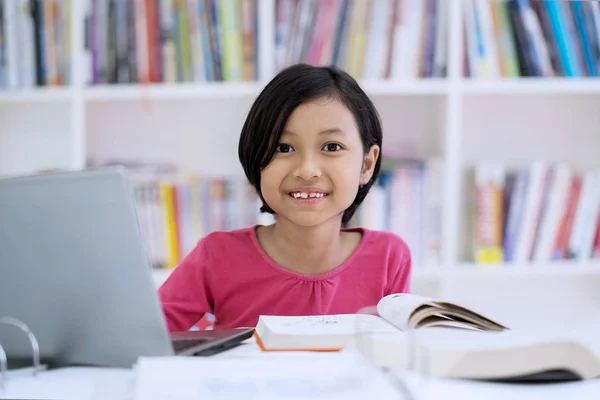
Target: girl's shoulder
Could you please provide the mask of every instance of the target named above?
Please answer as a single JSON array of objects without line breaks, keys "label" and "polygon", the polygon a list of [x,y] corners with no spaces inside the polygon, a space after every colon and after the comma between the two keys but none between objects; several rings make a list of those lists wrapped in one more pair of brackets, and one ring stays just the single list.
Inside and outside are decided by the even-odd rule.
[{"label": "girl's shoulder", "polygon": [[248,240],[253,233],[256,227],[254,226],[247,227],[231,230],[214,231],[209,233],[201,239],[204,241],[216,242],[229,241],[236,241],[241,240],[243,241]]},{"label": "girl's shoulder", "polygon": [[226,272],[233,268],[242,264],[247,265],[256,265],[259,260],[259,254],[256,249],[255,226],[227,231],[214,231],[201,238],[197,243],[195,247],[182,263],[191,263],[202,269],[214,271]]},{"label": "girl's shoulder", "polygon": [[412,256],[409,247],[404,239],[399,235],[390,231],[374,230],[360,227],[354,228],[345,228],[345,230],[362,232],[362,237],[357,256],[363,261],[368,260],[369,264],[375,264],[380,265],[384,268],[398,268],[399,266],[403,268],[412,264]]},{"label": "girl's shoulder", "polygon": [[367,244],[369,248],[384,249],[388,249],[401,252],[410,251],[406,242],[400,235],[393,232],[381,230],[374,230],[362,227],[343,228],[343,230],[348,232],[357,231],[363,234],[361,240]]},{"label": "girl's shoulder", "polygon": [[256,226],[251,226],[249,227],[242,228],[226,231],[215,231],[208,234],[201,239],[198,244],[205,250],[216,250],[225,249],[228,251],[233,251],[254,248]]}]

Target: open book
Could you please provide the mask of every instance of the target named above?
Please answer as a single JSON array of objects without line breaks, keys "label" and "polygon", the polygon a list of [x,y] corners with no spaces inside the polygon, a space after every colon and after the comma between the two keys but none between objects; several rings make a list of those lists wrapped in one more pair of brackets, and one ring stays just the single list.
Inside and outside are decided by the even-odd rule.
[{"label": "open book", "polygon": [[394,333],[407,330],[408,328],[443,327],[483,331],[501,331],[509,329],[480,313],[456,304],[411,294],[392,294],[381,299],[377,305],[377,312],[379,316],[363,314],[331,315],[325,316],[260,316],[256,329],[256,333],[263,350],[293,350],[297,349],[330,350],[338,350],[349,345],[355,340],[357,333]]},{"label": "open book", "polygon": [[[382,298],[377,306],[378,316],[367,314],[349,314],[318,316],[260,316],[254,335],[262,351],[337,351],[348,348],[359,348],[378,366],[403,369],[410,368],[440,377],[497,380],[549,380],[586,379],[600,376],[600,340],[575,337],[573,332],[540,330],[536,331],[510,329],[480,313],[453,303],[407,294],[394,294]],[[409,327],[415,328],[412,336],[406,332]]]}]

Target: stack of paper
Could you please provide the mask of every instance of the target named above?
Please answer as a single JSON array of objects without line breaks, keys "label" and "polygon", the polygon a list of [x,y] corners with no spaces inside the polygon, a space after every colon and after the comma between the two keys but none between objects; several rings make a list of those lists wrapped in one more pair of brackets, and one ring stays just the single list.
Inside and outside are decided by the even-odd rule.
[{"label": "stack of paper", "polygon": [[182,400],[193,399],[294,399],[336,399],[345,400],[370,398],[383,400],[399,398],[399,392],[385,374],[371,365],[365,358],[355,351],[343,351],[338,353],[321,355],[315,354],[311,357],[283,356],[242,360],[183,357],[141,358],[136,366],[136,374],[134,386],[134,398],[147,400],[160,399]]}]

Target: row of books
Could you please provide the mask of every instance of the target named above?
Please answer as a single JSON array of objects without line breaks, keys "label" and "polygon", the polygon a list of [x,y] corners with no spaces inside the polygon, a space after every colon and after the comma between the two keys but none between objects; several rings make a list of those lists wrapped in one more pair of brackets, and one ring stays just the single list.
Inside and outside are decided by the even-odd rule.
[{"label": "row of books", "polygon": [[449,0],[276,0],[276,68],[280,70],[289,65],[302,62],[317,65],[336,65],[357,78],[370,79],[394,79],[424,77],[444,77],[446,73],[447,57],[448,12]]},{"label": "row of books", "polygon": [[71,36],[67,28],[71,25],[71,0],[0,0],[0,89],[11,90],[47,86],[69,85],[71,81]]},{"label": "row of books", "polygon": [[195,175],[188,176],[132,177],[132,187],[137,206],[140,224],[152,264],[156,268],[175,268],[185,256],[190,253],[201,238],[212,232],[231,230],[251,226],[258,223],[267,224],[272,222],[272,216],[259,213],[260,201],[254,190],[245,180],[234,178],[212,178]]},{"label": "row of books", "polygon": [[443,166],[443,160],[438,158],[418,159],[388,159],[377,183],[373,186],[357,213],[351,224],[373,229],[389,231],[397,234],[404,239],[411,250],[413,260],[415,265],[438,265],[441,261],[441,229]]},{"label": "row of books", "polygon": [[87,82],[92,84],[221,81],[249,81],[257,79],[257,0],[85,0],[87,4],[86,48]]},{"label": "row of books", "polygon": [[[132,167],[130,176],[141,228],[152,264],[155,268],[175,268],[195,246],[201,238],[214,231],[225,231],[260,224],[267,225],[275,221],[273,216],[259,211],[261,203],[254,189],[243,178],[201,176],[197,174],[185,174],[172,170],[145,169]],[[439,263],[441,240],[441,185],[442,162],[437,159],[425,160],[402,160],[394,162],[391,168],[386,168],[353,218],[348,225],[391,231],[403,237],[412,251],[415,264],[435,265]]]},{"label": "row of books", "polygon": [[563,76],[568,77],[597,76],[600,65],[600,5],[597,1],[531,0],[512,0],[508,1],[486,0],[464,0],[465,46],[466,50],[465,75],[478,78],[519,77],[542,77]]},{"label": "row of books", "polygon": [[468,217],[472,256],[477,263],[513,262],[524,263],[532,262],[545,263],[555,260],[565,260],[572,259],[580,261],[600,258],[600,170],[579,171],[567,164],[550,164],[539,160],[526,169],[509,170],[499,165],[479,164],[470,172],[470,197]]}]

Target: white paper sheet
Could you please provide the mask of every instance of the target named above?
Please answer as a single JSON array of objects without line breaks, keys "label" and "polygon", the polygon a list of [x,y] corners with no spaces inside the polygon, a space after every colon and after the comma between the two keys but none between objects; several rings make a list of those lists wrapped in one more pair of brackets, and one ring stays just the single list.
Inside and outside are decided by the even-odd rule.
[{"label": "white paper sheet", "polygon": [[141,358],[136,367],[135,399],[151,400],[156,399],[187,400],[204,398],[209,399],[308,399],[336,399],[345,400],[370,398],[379,399],[398,399],[398,394],[385,375],[378,370],[371,367],[361,355],[354,351],[344,351],[339,353],[317,354],[310,358],[296,357],[282,357],[239,360],[231,359],[210,359],[186,357],[151,358]]}]

